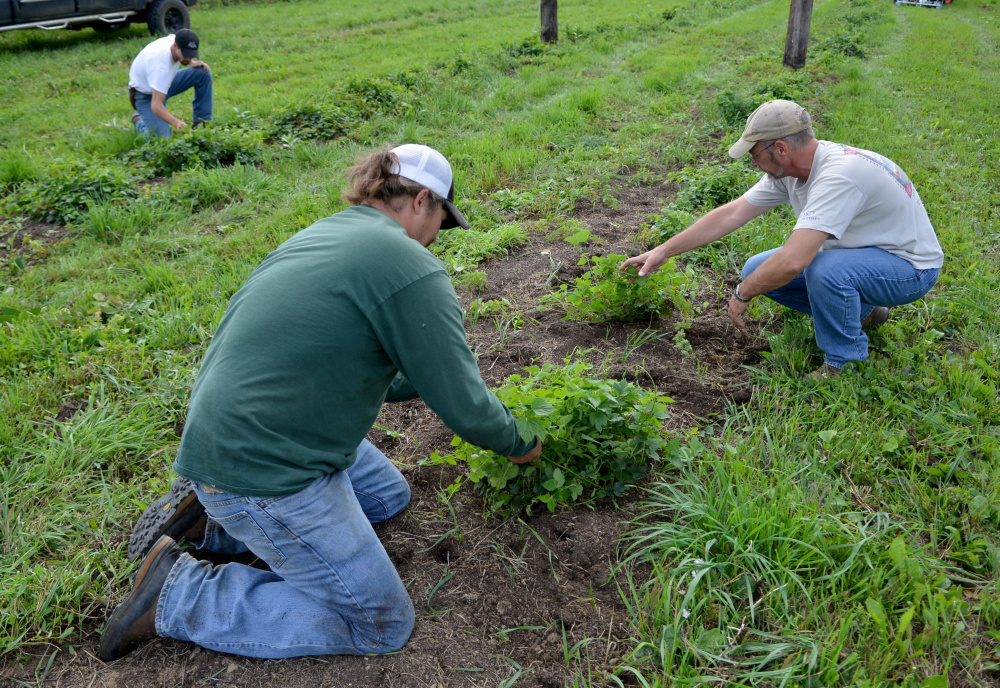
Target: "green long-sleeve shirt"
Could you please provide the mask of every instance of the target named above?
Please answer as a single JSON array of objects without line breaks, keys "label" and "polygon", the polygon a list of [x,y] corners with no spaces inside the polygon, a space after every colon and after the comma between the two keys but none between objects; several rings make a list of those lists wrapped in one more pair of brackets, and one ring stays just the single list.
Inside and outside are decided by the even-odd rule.
[{"label": "green long-sleeve shirt", "polygon": [[276,496],[298,492],[323,474],[348,468],[385,400],[400,401],[419,395],[450,429],[469,442],[507,456],[525,455],[535,444],[522,441],[510,412],[484,384],[466,340],[461,309],[443,264],[390,217],[369,206],[355,206],[304,229],[271,253],[233,297],[207,352],[192,392],[182,441],[174,467],[178,474],[204,485],[239,495]]}]

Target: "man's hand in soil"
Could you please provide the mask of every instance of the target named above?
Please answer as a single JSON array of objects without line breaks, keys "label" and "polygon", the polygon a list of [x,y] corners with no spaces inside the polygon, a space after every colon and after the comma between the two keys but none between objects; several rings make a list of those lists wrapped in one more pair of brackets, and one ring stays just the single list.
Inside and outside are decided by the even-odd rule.
[{"label": "man's hand in soil", "polygon": [[541,457],[542,441],[536,437],[537,441],[536,447],[531,451],[525,455],[514,457],[508,457],[510,462],[517,464],[521,464],[530,463],[536,461]]},{"label": "man's hand in soil", "polygon": [[740,330],[746,330],[746,325],[742,318],[742,315],[749,305],[749,303],[741,302],[733,295],[728,302],[728,314],[734,326]]}]

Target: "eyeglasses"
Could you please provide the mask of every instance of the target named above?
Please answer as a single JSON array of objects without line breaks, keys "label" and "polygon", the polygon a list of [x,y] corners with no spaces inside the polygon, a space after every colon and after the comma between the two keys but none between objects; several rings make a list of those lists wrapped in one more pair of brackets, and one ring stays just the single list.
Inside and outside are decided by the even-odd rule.
[{"label": "eyeglasses", "polygon": [[752,162],[756,163],[758,157],[763,153],[770,148],[775,145],[776,141],[770,144],[762,149],[756,152],[751,154],[751,158]]}]

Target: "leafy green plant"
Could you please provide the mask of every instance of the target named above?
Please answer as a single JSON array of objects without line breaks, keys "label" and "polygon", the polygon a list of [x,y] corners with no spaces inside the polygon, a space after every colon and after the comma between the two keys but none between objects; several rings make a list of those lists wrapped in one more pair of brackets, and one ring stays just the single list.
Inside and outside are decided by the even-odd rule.
[{"label": "leafy green plant", "polygon": [[618,269],[626,256],[611,254],[606,256],[583,256],[578,265],[592,265],[591,269],[575,280],[572,286],[564,284],[556,291],[541,299],[540,310],[551,304],[563,306],[566,311],[565,319],[592,322],[618,321],[627,322],[661,316],[678,308],[687,317],[693,311],[689,298],[696,285],[693,270],[678,271],[672,258],[657,272],[640,278],[635,267],[631,266],[623,273]]},{"label": "leafy green plant", "polygon": [[483,270],[467,270],[455,274],[451,276],[452,282],[456,289],[464,289],[474,293],[479,293],[485,290],[488,284],[488,278],[486,274]]},{"label": "leafy green plant", "polygon": [[122,155],[125,162],[145,164],[154,175],[168,176],[179,171],[196,167],[213,167],[240,164],[257,164],[263,161],[263,145],[259,132],[237,129],[202,128],[175,132],[171,138],[151,137],[140,146]]},{"label": "leafy green plant", "polygon": [[837,33],[819,42],[817,47],[819,51],[839,54],[848,57],[863,58],[867,56],[868,52],[857,35],[850,33]]},{"label": "leafy green plant", "polygon": [[640,245],[650,249],[664,242],[689,226],[696,220],[696,216],[686,210],[680,209],[675,204],[671,204],[658,214],[648,216],[649,225],[640,231],[639,238]]},{"label": "leafy green plant", "polygon": [[86,213],[92,204],[112,202],[119,203],[125,202],[137,196],[137,192],[132,174],[118,166],[75,160],[58,160],[50,167],[45,174],[23,184],[0,203],[0,210],[13,214],[22,214],[51,223],[66,224],[77,221]]},{"label": "leafy green plant", "polygon": [[758,180],[758,174],[745,159],[722,164],[709,164],[698,167],[687,167],[679,172],[669,174],[669,180],[680,182],[681,188],[676,201],[677,208],[687,210],[710,209],[738,198]]},{"label": "leafy green plant", "polygon": [[564,238],[564,241],[576,246],[589,242],[592,237],[592,232],[586,228],[582,228],[572,234]]},{"label": "leafy green plant", "polygon": [[332,140],[348,135],[358,123],[376,117],[392,117],[404,115],[412,111],[417,89],[421,82],[417,77],[406,73],[400,73],[388,78],[377,77],[353,76],[344,83],[306,102],[292,103],[279,110],[266,128],[266,138],[271,141],[302,139],[307,140]]},{"label": "leafy green plant", "polygon": [[536,36],[531,36],[518,43],[513,43],[505,45],[502,49],[508,56],[519,59],[524,58],[537,57],[546,53],[546,47]]},{"label": "leafy green plant", "polygon": [[660,461],[665,454],[676,450],[676,442],[664,439],[662,423],[668,417],[667,406],[672,400],[654,391],[649,391],[625,380],[607,380],[587,361],[570,357],[560,366],[549,364],[527,367],[527,376],[513,375],[495,393],[514,413],[522,437],[527,441],[537,436],[544,442],[542,457],[538,462],[518,465],[503,457],[455,438],[452,443],[457,452],[450,457],[431,456],[435,461],[465,461],[470,469],[469,478],[486,496],[492,508],[507,512],[530,508],[534,503],[543,504],[552,512],[561,504],[589,503],[597,499],[620,496],[647,473],[650,463]]},{"label": "leafy green plant", "polygon": [[273,141],[281,139],[291,140],[295,138],[306,139],[333,140],[347,134],[354,122],[352,115],[339,105],[330,103],[310,103],[288,105],[274,117],[268,130],[267,138]]},{"label": "leafy green plant", "polygon": [[783,99],[797,101],[801,100],[804,94],[805,84],[801,75],[789,75],[765,80],[759,83],[748,93],[740,93],[727,90],[718,94],[715,99],[715,104],[723,124],[727,128],[742,127],[750,114],[763,103],[775,99]]},{"label": "leafy green plant", "polygon": [[369,119],[375,116],[391,117],[404,115],[412,110],[419,81],[411,75],[401,73],[389,78],[355,76],[349,79],[340,90],[344,99],[361,119]]}]

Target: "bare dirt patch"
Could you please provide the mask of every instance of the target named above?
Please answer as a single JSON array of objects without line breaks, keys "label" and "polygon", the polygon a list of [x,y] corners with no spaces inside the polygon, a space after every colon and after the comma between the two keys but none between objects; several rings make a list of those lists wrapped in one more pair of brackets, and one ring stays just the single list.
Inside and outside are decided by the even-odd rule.
[{"label": "bare dirt patch", "polygon": [[[618,590],[627,586],[622,575],[613,573],[620,556],[618,541],[637,512],[637,496],[631,492],[623,502],[508,519],[485,517],[482,497],[466,483],[450,498],[445,489],[463,477],[461,468],[418,464],[435,449],[448,454],[453,435],[420,400],[386,406],[375,428],[369,438],[400,466],[412,486],[412,502],[405,514],[375,528],[411,594],[417,611],[416,629],[403,652],[388,656],[255,660],[216,653],[166,638],[151,642],[113,665],[96,660],[98,630],[113,608],[98,609],[83,635],[71,639],[75,655],[63,648],[40,683],[54,647],[37,647],[29,659],[0,666],[0,673],[29,685],[42,683],[69,688],[99,686],[495,686],[523,670],[516,686],[550,688],[565,686],[575,673],[606,668],[629,651],[629,616]],[[508,298],[525,316],[521,331],[505,333],[484,318],[468,337],[485,379],[493,386],[532,363],[559,362],[576,349],[589,349],[592,361],[609,360],[611,375],[655,387],[675,400],[669,428],[691,427],[723,411],[728,400],[741,404],[751,397],[745,365],[755,364],[765,347],[757,337],[742,338],[728,323],[721,285],[734,286],[736,274],[704,281],[697,302],[709,302],[686,333],[693,352],[686,355],[670,341],[675,326],[670,318],[641,323],[597,325],[563,321],[561,312],[536,310],[538,299],[559,282],[574,277],[581,250],[548,232],[538,232],[512,256],[485,264],[490,284],[480,298]],[[645,219],[671,197],[670,188],[623,185],[616,206],[580,204],[576,216],[595,236],[584,252],[633,254],[635,238]],[[653,326],[669,334],[625,356],[623,350],[630,334]],[[579,659],[566,663],[566,653],[576,646]],[[465,308],[476,295],[460,294]]]},{"label": "bare dirt patch", "polygon": [[70,235],[71,231],[63,226],[26,218],[0,218],[0,264],[19,258],[23,266],[38,262],[47,256],[49,247]]}]

